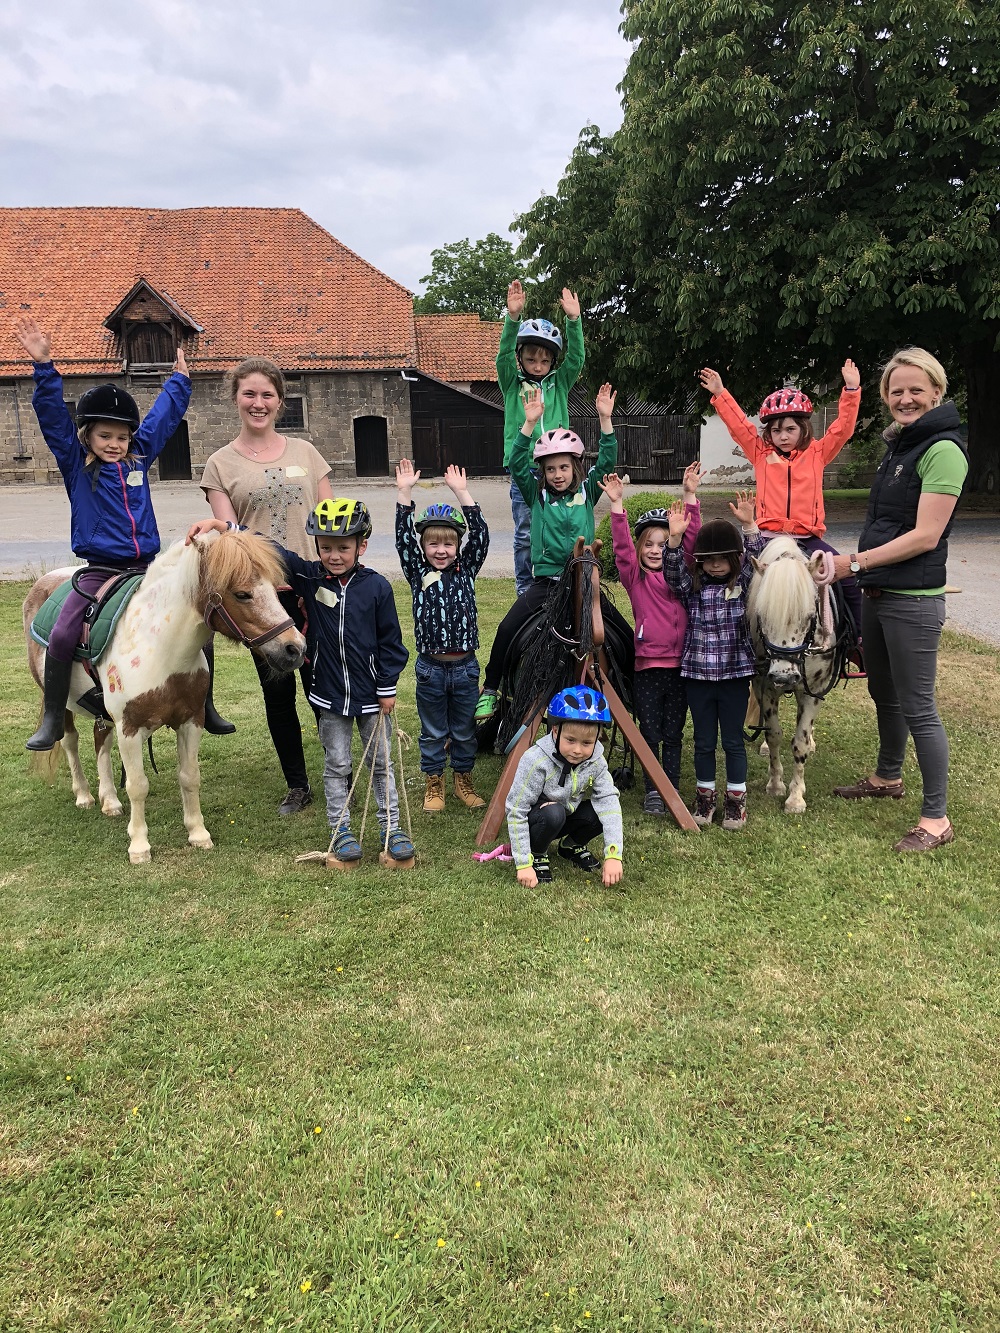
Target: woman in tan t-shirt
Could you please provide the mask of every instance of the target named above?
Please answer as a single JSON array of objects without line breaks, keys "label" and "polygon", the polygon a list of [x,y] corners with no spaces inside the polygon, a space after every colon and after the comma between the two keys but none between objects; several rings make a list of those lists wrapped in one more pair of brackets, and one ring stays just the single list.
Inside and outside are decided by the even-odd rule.
[{"label": "woman in tan t-shirt", "polygon": [[[241,428],[237,437],[207,460],[201,484],[215,517],[260,532],[307,559],[315,559],[315,548],[305,532],[306,519],[319,500],[333,498],[329,466],[309,441],[278,435],[274,426],[283,408],[285,396],[284,378],[278,366],[266,358],[250,358],[241,363],[230,375],[232,397],[240,417]],[[297,712],[294,673],[272,679],[265,664],[254,655],[253,660],[261,682],[268,726],[289,791],[278,808],[281,815],[295,814],[313,801],[304,759],[301,725]],[[300,606],[290,588],[278,594],[300,631],[305,623]],[[311,683],[308,663],[300,671],[307,698]]]}]

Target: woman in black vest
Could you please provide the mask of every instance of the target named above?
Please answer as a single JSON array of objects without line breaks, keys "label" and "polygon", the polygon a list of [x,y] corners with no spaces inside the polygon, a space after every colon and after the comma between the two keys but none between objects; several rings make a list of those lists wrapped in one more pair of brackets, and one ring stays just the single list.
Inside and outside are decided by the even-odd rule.
[{"label": "woman in black vest", "polygon": [[968,469],[967,451],[957,410],[951,401],[943,402],[948,382],[942,365],[921,348],[906,348],[896,353],[883,370],[880,389],[894,422],[885,433],[887,448],[875,478],[857,554],[835,556],[837,578],[856,573],[863,592],[862,633],[869,692],[876,706],[880,748],[875,771],[851,786],[835,788],[835,794],[847,799],[903,797],[901,773],[908,735],[912,735],[924,790],[921,820],[894,847],[899,852],[930,850],[953,840],[955,834],[947,815],[948,741],[934,701],[938,644],[945,617],[947,536]]}]

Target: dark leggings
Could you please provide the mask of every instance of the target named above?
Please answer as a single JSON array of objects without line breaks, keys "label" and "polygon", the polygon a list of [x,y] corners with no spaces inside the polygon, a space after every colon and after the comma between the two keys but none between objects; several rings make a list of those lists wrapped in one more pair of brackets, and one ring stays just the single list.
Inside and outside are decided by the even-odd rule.
[{"label": "dark leggings", "polygon": [[744,726],[750,690],[750,679],[710,681],[686,679],[687,699],[693,723],[695,774],[699,785],[714,785],[716,774],[716,749],[720,733],[725,759],[727,785],[745,784],[748,764],[744,734]]},{"label": "dark leggings", "polygon": [[545,856],[551,841],[559,838],[575,845],[585,846],[602,832],[602,825],[589,800],[585,800],[570,814],[562,804],[556,802],[546,803],[542,801],[533,806],[528,815],[528,826],[531,852],[533,856]]},{"label": "dark leggings", "polygon": [[543,607],[557,580],[553,578],[534,579],[526,592],[517,599],[498,626],[484,675],[483,688],[495,692],[499,688],[507,655],[517,634],[524,624]]},{"label": "dark leggings", "polygon": [[[292,672],[276,677],[267,663],[256,654],[251,655],[261,683],[268,728],[288,787],[304,789],[310,786],[304,756],[301,723],[297,712],[295,676]],[[278,592],[280,602],[299,630],[304,631],[305,618],[296,595],[290,589]],[[300,669],[299,673],[307,699],[311,684],[311,668],[307,661]]]},{"label": "dark leggings", "polygon": [[[686,685],[680,674],[680,668],[661,668],[636,669],[633,680],[633,694],[640,732],[676,789],[679,782],[682,739],[687,711]],[[655,789],[647,774],[644,786],[647,792]]]}]

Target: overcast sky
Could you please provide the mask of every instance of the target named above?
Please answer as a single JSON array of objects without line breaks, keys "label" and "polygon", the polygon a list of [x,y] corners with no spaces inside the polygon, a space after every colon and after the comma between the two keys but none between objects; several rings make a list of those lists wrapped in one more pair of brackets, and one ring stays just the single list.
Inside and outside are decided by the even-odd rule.
[{"label": "overcast sky", "polygon": [[501,232],[542,193],[554,190],[582,127],[595,122],[607,133],[620,124],[619,84],[627,61],[616,0],[546,0],[507,5],[469,0],[292,0],[265,4],[255,0],[6,0],[0,14],[0,205],[125,205],[175,207],[214,205],[299,206],[346,244],[411,289],[428,270],[430,250],[451,241]]}]

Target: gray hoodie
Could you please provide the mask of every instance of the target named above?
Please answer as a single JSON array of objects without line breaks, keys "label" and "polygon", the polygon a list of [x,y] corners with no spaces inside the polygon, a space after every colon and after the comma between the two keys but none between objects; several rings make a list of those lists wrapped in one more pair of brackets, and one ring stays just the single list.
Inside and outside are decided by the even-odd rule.
[{"label": "gray hoodie", "polygon": [[583,802],[589,800],[603,827],[605,858],[622,859],[622,821],[619,794],[604,758],[603,746],[598,742],[591,758],[572,768],[556,753],[554,736],[549,734],[529,748],[519,762],[506,803],[507,820],[512,854],[516,868],[521,869],[533,864],[530,848],[528,816],[533,806],[541,800],[555,801],[571,813]]}]

